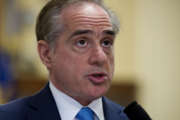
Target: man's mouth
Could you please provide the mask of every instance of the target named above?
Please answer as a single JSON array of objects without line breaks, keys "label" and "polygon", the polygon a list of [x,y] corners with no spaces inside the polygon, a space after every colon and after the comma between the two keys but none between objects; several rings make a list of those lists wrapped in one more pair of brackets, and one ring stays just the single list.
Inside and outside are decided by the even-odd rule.
[{"label": "man's mouth", "polygon": [[107,74],[102,72],[103,73],[99,72],[101,73],[92,73],[88,75],[88,79],[95,84],[100,84],[105,82],[108,78]]}]

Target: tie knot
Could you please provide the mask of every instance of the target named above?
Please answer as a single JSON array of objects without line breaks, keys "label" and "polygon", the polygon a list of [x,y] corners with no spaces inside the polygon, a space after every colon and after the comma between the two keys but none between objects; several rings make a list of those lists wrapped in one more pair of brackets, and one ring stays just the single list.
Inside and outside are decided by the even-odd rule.
[{"label": "tie knot", "polygon": [[94,115],[93,111],[89,108],[88,107],[85,107],[81,108],[81,110],[79,112],[76,116],[77,119],[80,120],[94,120]]}]

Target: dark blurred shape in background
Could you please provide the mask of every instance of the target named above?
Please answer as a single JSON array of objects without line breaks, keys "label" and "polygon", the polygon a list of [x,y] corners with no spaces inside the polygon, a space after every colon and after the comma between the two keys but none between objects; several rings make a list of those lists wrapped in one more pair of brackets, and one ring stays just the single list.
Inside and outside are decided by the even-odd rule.
[{"label": "dark blurred shape in background", "polygon": [[13,76],[13,72],[11,71],[13,71],[11,61],[11,59],[7,52],[6,52],[0,48],[0,87],[2,90],[2,96],[5,100],[6,101],[12,100],[12,99],[16,98],[16,92],[15,81]]}]

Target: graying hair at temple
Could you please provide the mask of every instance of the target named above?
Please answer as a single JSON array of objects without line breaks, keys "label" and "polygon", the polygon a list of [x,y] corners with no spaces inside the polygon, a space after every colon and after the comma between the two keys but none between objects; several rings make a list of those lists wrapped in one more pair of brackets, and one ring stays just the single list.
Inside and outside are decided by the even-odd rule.
[{"label": "graying hair at temple", "polygon": [[108,14],[110,18],[111,23],[113,26],[113,31],[114,29],[115,33],[118,33],[119,29],[119,22],[116,16],[106,7],[104,5],[102,1],[103,0],[50,0],[42,9],[37,19],[36,28],[36,33],[37,41],[42,40],[44,40],[51,44],[59,37],[60,37],[61,32],[64,30],[63,22],[61,19],[61,13],[62,9],[70,5],[80,2],[89,2],[94,3],[98,5],[104,9]]}]

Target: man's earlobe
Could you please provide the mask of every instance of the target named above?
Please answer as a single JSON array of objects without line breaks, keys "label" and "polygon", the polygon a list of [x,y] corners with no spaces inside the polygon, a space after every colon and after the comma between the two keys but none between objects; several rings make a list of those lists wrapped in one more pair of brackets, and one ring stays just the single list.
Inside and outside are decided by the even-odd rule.
[{"label": "man's earlobe", "polygon": [[39,40],[38,43],[37,47],[40,58],[43,63],[44,64],[45,64],[48,69],[51,67],[51,50],[50,46],[47,42],[43,40]]}]

